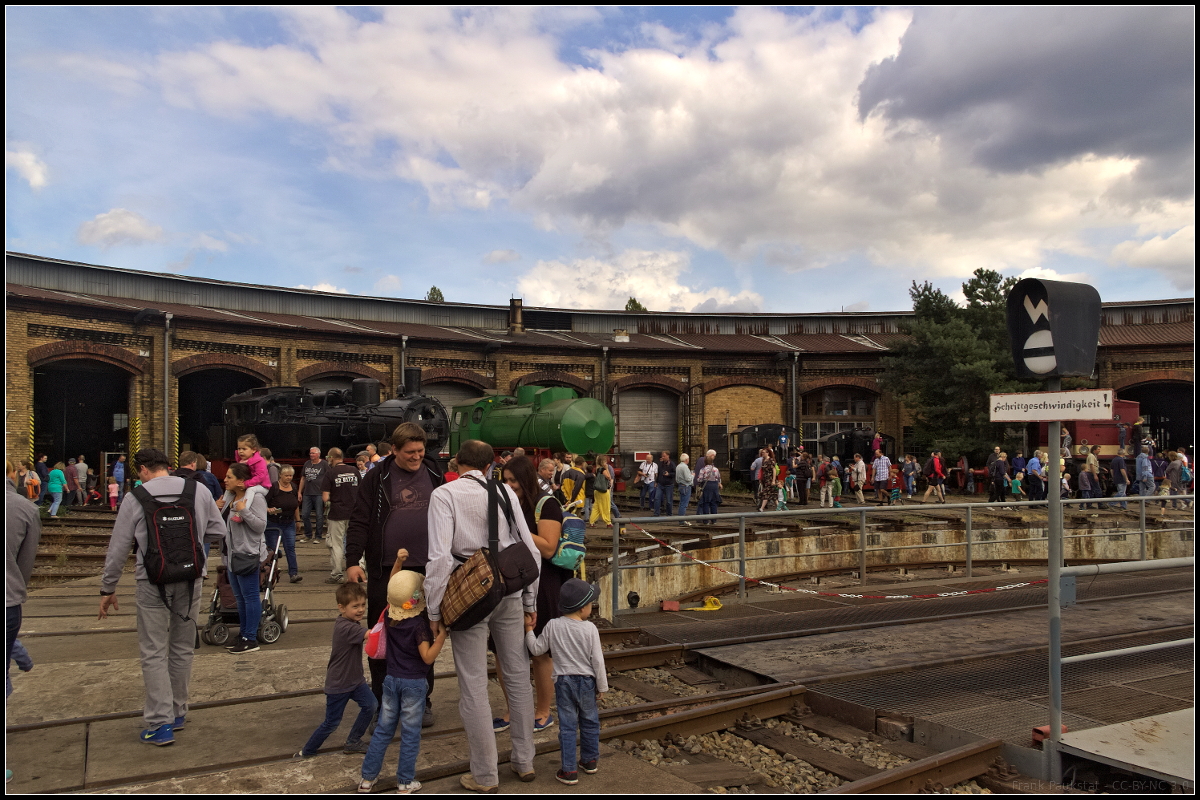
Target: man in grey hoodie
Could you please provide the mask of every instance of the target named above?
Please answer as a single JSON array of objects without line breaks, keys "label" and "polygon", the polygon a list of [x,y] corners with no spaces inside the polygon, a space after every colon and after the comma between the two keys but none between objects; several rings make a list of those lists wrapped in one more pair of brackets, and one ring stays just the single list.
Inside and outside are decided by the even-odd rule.
[{"label": "man in grey hoodie", "polygon": [[5,504],[6,528],[6,672],[11,665],[13,646],[18,636],[22,618],[22,607],[27,597],[27,586],[33,570],[41,529],[39,512],[35,504],[19,495],[16,489],[16,470],[11,461],[6,461],[6,500]]},{"label": "man in grey hoodie", "polygon": [[[203,580],[175,582],[160,586],[150,583],[143,560],[147,547],[147,531],[143,506],[135,500],[121,504],[113,529],[101,583],[99,619],[106,619],[110,608],[119,611],[116,589],[129,554],[136,544],[136,594],[138,640],[146,694],[143,715],[147,728],[141,732],[140,740],[148,744],[165,745],[173,743],[173,732],[183,727],[188,707],[188,692]],[[133,460],[133,470],[151,496],[166,501],[174,501],[182,496],[186,479],[169,475],[169,458],[160,450],[148,448],[137,451]],[[207,492],[196,492],[194,514],[197,547],[203,559],[202,540],[224,540],[227,531],[215,503]]]}]

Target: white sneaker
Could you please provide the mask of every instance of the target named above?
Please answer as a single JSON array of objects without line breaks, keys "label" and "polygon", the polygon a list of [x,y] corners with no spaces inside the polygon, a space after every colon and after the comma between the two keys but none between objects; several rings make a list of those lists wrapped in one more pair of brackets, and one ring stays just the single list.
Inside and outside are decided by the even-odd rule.
[{"label": "white sneaker", "polygon": [[399,785],[397,789],[397,794],[410,794],[418,791],[422,788],[422,784],[418,780],[414,780],[406,784]]}]

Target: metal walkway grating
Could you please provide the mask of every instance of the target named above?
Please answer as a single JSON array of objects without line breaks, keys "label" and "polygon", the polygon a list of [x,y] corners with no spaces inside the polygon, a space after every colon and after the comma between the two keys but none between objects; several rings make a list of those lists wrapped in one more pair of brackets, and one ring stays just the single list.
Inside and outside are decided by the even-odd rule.
[{"label": "metal walkway grating", "polygon": [[[999,738],[1016,745],[1029,747],[1032,728],[1049,720],[1047,654],[1003,657],[841,683],[826,683],[810,687],[810,691],[885,712],[921,718],[983,736]],[[1193,707],[1192,686],[1194,679],[1194,654],[1191,645],[1068,665],[1063,670],[1064,720],[1070,730],[1080,730]],[[1187,638],[1192,633],[1175,631],[1132,636],[1117,643],[1107,642],[1064,647],[1064,654],[1072,655]]]},{"label": "metal walkway grating", "polygon": [[[796,632],[827,627],[917,619],[938,616],[1046,605],[1046,586],[1042,584],[1035,587],[928,600],[878,601],[873,603],[847,598],[803,597],[743,604],[729,604],[717,612],[676,612],[629,615],[619,619],[619,624],[635,625],[668,642],[687,643],[772,633]],[[1077,589],[1079,600],[1091,600],[1150,592],[1192,589],[1194,582],[1193,571],[1186,569],[1154,574],[1100,576],[1081,581]],[[982,585],[995,586],[997,580]]]}]

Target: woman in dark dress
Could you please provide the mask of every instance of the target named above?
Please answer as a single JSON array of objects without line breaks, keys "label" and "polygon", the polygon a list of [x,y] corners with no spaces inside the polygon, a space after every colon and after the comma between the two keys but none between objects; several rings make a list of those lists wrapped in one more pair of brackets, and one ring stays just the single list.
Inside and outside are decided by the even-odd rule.
[{"label": "woman in dark dress", "polygon": [[[535,463],[525,455],[512,458],[503,468],[503,479],[516,493],[533,539],[542,557],[537,602],[537,614],[534,632],[538,636],[549,621],[560,616],[559,597],[563,583],[573,577],[573,572],[555,565],[549,560],[557,550],[562,531],[563,513],[559,500],[539,489]],[[549,710],[554,694],[553,662],[548,654],[532,657],[532,670],[535,687],[535,731],[544,729],[555,723]],[[508,713],[504,717],[495,719],[494,728],[498,731],[508,729]]]}]

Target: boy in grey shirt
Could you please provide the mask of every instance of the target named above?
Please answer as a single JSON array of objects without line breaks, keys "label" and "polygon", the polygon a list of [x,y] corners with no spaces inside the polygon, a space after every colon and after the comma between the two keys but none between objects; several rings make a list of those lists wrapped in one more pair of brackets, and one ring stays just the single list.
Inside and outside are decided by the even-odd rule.
[{"label": "boy in grey shirt", "polygon": [[[578,783],[577,764],[585,773],[594,774],[598,769],[599,747],[599,719],[597,703],[608,688],[603,652],[597,627],[587,621],[598,593],[594,587],[579,579],[571,579],[563,584],[560,595],[560,605],[564,615],[549,621],[540,636],[533,635],[533,623],[526,621],[526,643],[530,653],[536,656],[550,651],[553,657],[556,699],[559,716],[559,733],[562,767],[555,777],[562,783],[573,786]],[[578,762],[576,752],[578,727],[580,754]]]}]

